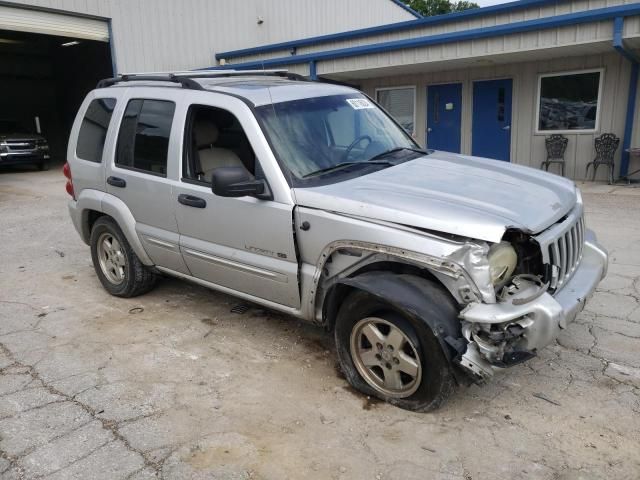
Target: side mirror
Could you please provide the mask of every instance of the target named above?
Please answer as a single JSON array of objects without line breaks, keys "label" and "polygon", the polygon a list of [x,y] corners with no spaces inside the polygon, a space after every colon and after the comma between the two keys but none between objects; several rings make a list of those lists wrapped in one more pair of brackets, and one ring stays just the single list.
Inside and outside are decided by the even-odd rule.
[{"label": "side mirror", "polygon": [[214,194],[223,197],[237,197],[252,196],[263,199],[271,199],[265,180],[255,180],[244,167],[219,167],[212,171],[212,190]]}]

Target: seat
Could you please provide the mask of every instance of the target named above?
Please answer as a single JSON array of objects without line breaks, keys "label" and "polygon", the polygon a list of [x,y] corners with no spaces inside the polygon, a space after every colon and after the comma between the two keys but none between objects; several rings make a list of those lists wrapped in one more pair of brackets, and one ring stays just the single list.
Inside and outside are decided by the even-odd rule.
[{"label": "seat", "polygon": [[606,165],[609,169],[609,177],[608,184],[614,184],[614,173],[615,163],[614,156],[621,139],[612,133],[605,133],[595,139],[595,145],[596,155],[595,159],[587,164],[585,177],[588,177],[589,166],[593,165],[593,169],[592,181],[594,181],[596,176],[598,165]]},{"label": "seat", "polygon": [[201,119],[194,125],[194,132],[201,173],[205,180],[210,182],[212,177],[212,173],[216,168],[225,167],[240,167],[247,169],[240,158],[231,150],[223,148],[218,148],[214,146],[218,139],[219,133],[217,125],[212,121],[208,119]]},{"label": "seat", "polygon": [[555,163],[560,164],[562,177],[564,176],[565,170],[565,165],[564,154],[568,143],[568,139],[562,135],[557,134],[553,134],[546,138],[545,139],[545,145],[547,152],[547,159],[541,163],[541,169],[546,169],[548,172],[550,164]]}]

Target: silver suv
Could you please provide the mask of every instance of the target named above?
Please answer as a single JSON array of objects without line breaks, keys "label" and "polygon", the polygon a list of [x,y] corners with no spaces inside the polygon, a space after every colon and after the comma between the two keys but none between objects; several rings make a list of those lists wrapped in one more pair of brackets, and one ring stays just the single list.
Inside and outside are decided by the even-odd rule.
[{"label": "silver suv", "polygon": [[82,238],[90,247],[95,270],[105,289],[114,296],[130,297],[148,292],[161,274],[182,278],[332,329],[341,366],[353,387],[406,409],[424,411],[439,407],[457,385],[485,381],[498,370],[532,358],[572,322],[607,271],[607,254],[584,224],[582,198],[574,183],[559,176],[508,163],[422,149],[384,110],[359,91],[342,86],[310,82],[285,72],[218,72],[121,76],[103,81],[84,100],[72,129],[65,170],[71,218]]}]

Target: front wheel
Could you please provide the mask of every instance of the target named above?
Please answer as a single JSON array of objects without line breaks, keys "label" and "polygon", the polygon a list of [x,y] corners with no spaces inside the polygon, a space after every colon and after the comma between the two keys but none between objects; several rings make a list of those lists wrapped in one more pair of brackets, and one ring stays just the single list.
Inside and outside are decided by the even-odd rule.
[{"label": "front wheel", "polygon": [[336,320],[335,339],[341,366],[346,378],[353,387],[368,395],[376,397],[407,410],[424,412],[438,408],[450,395],[454,388],[454,380],[439,342],[425,322],[414,319],[381,300],[365,292],[357,290],[350,294],[342,304]]},{"label": "front wheel", "polygon": [[109,217],[103,216],[96,221],[92,228],[90,240],[91,251],[94,268],[103,286],[110,294],[120,297],[133,297],[149,292],[154,286],[158,276],[147,267],[143,265],[129,244],[123,233],[115,221]]}]

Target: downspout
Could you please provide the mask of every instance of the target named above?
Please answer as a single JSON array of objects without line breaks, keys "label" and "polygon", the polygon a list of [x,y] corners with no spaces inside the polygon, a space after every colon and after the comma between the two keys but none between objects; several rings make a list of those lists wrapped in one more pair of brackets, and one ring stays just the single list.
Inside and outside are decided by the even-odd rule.
[{"label": "downspout", "polygon": [[613,48],[631,63],[631,71],[629,83],[629,90],[624,132],[621,158],[620,177],[623,178],[627,176],[629,168],[630,155],[628,151],[631,145],[631,140],[633,132],[634,117],[638,83],[640,58],[625,46],[623,37],[624,21],[624,17],[616,17],[614,20],[614,31]]},{"label": "downspout", "polygon": [[115,47],[115,43],[113,35],[113,25],[112,27],[113,20],[110,18],[107,23],[108,28],[109,40],[109,44],[111,57],[112,69],[113,76],[116,77],[118,72],[117,71],[116,51]]},{"label": "downspout", "polygon": [[309,62],[309,76],[310,80],[314,81],[318,80],[317,73],[317,60],[313,60]]}]

